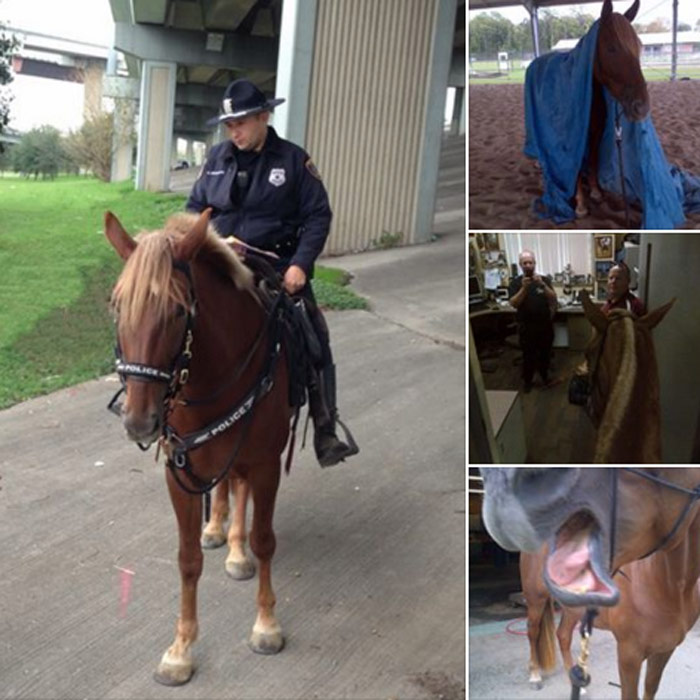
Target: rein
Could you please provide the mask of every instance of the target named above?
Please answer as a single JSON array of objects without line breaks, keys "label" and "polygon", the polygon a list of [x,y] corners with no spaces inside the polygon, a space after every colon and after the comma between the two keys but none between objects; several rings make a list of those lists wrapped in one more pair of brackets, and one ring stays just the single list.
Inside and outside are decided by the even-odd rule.
[{"label": "rein", "polygon": [[[172,266],[185,274],[189,284],[191,303],[186,312],[187,317],[180,348],[170,369],[166,370],[138,363],[124,362],[118,341],[115,348],[116,360],[115,367],[122,384],[106,408],[120,417],[121,413],[120,395],[126,391],[126,377],[142,381],[155,381],[169,384],[164,399],[164,417],[156,455],[157,460],[161,446],[168,454],[166,463],[179,487],[188,493],[205,496],[205,521],[209,519],[211,490],[226,477],[233,465],[248,432],[255,406],[274,386],[273,376],[281,349],[282,322],[282,293],[278,295],[268,311],[265,326],[254,342],[232,380],[227,381],[212,395],[204,399],[177,398],[189,378],[189,366],[192,356],[191,348],[196,312],[196,302],[193,281],[189,264],[175,261]],[[249,365],[266,335],[269,339],[266,361],[252,387],[240,401],[224,415],[198,430],[181,436],[168,422],[168,418],[176,403],[184,408],[211,403],[238,380]],[[244,418],[245,423],[229,459],[214,479],[207,482],[195,474],[192,468],[189,453],[226,432]],[[180,476],[182,472],[188,477],[194,488],[187,485]],[[146,451],[151,446],[137,443],[141,450]],[[291,448],[287,458],[288,465],[291,458]]]}]

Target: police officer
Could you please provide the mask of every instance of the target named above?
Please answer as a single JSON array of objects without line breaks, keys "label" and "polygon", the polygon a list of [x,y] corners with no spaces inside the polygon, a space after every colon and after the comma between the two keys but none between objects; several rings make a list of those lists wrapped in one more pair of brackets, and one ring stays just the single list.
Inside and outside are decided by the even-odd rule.
[{"label": "police officer", "polygon": [[[322,357],[315,382],[309,388],[309,406],[314,424],[314,447],[321,466],[331,466],[359,451],[354,439],[337,415],[335,369],[330,348],[327,326],[316,304],[310,283],[314,262],[322,251],[329,232],[332,215],[327,194],[319,173],[307,153],[300,147],[279,137],[268,123],[271,110],[285,99],[268,99],[253,83],[239,78],[226,88],[222,103],[222,114],[210,121],[210,125],[223,122],[230,138],[212,148],[186,203],[187,210],[199,212],[212,207],[212,221],[222,237],[233,236],[247,244],[276,254],[275,266],[281,275],[284,289],[291,295],[299,295],[307,300],[314,326],[321,345]],[[346,443],[336,436],[336,421],[345,431]]]}]

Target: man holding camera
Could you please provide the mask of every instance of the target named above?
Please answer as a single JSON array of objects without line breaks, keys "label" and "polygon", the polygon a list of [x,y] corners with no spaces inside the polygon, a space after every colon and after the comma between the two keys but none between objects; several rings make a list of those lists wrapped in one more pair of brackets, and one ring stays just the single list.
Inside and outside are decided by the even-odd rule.
[{"label": "man holding camera", "polygon": [[556,311],[557,299],[549,276],[541,276],[535,273],[536,264],[535,255],[530,251],[526,250],[521,252],[518,260],[523,273],[511,281],[509,288],[509,302],[516,310],[520,344],[523,355],[523,368],[522,372],[525,394],[531,391],[535,372],[538,371],[546,388],[559,382],[548,377],[550,360],[554,337],[553,317]]}]

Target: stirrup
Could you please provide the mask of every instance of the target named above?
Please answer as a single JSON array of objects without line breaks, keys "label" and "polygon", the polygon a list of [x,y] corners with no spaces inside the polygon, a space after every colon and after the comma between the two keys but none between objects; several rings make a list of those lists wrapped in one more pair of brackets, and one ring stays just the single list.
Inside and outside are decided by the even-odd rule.
[{"label": "stirrup", "polygon": [[[345,434],[346,442],[342,442],[335,433],[335,431],[321,432],[315,435],[314,444],[317,459],[321,467],[326,467],[333,466],[349,457],[359,453],[359,448],[352,435],[346,425],[336,418],[336,422],[340,424]],[[319,449],[320,443],[325,439],[327,448],[325,452]]]}]

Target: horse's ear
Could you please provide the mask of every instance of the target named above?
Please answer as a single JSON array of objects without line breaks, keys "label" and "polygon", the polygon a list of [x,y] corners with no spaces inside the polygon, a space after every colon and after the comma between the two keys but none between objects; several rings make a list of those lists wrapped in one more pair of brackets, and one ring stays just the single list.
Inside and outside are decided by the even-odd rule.
[{"label": "horse's ear", "polygon": [[602,21],[612,14],[613,11],[612,0],[605,0],[602,8],[600,17]]},{"label": "horse's ear", "polygon": [[630,23],[633,21],[636,16],[639,9],[640,4],[640,0],[635,0],[633,4],[624,14]]},{"label": "horse's ear", "polygon": [[580,297],[582,301],[585,315],[592,325],[601,333],[605,333],[608,325],[608,319],[606,316],[598,306],[592,302],[586,290],[582,290],[580,293]]},{"label": "horse's ear", "polygon": [[206,238],[210,216],[212,211],[210,207],[203,211],[191,230],[175,243],[173,253],[175,259],[184,262],[188,262],[194,259],[201,246]]},{"label": "horse's ear", "polygon": [[107,211],[104,218],[105,224],[105,235],[122,259],[126,261],[137,246],[136,242],[124,229],[115,215]]},{"label": "horse's ear", "polygon": [[647,327],[651,330],[662,321],[666,314],[676,302],[675,296],[672,300],[660,307],[649,312],[645,315],[638,319],[637,323]]}]

